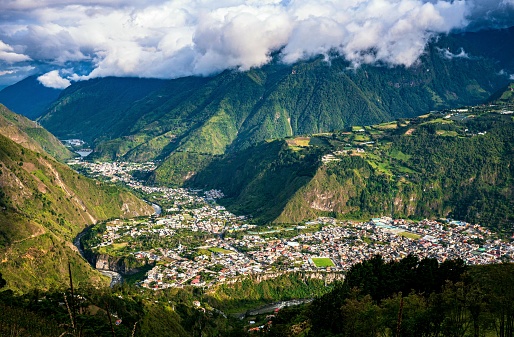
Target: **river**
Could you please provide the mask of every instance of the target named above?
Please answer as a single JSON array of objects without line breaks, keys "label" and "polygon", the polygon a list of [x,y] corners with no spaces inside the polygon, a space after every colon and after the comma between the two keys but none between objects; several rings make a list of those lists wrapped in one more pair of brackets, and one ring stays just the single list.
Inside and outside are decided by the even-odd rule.
[{"label": "river", "polygon": [[155,214],[155,215],[160,216],[162,212],[162,210],[161,206],[158,205],[154,203],[153,203],[150,205],[154,208]]},{"label": "river", "polygon": [[[110,277],[110,288],[114,287],[114,285],[119,284],[123,282],[123,277],[118,273],[113,271],[97,269],[99,272],[106,276]],[[81,238],[86,234],[89,229],[89,226],[76,236],[73,242],[74,245],[78,250],[81,256],[89,263],[89,262],[86,258],[84,252],[80,243]],[[92,267],[96,269],[94,265]]]},{"label": "river", "polygon": [[245,313],[239,313],[234,315],[241,319],[243,319],[248,316],[251,316],[274,312],[277,309],[281,309],[285,307],[294,306],[298,305],[312,302],[314,300],[311,298],[307,299],[297,299],[285,301],[276,302],[246,311]]}]

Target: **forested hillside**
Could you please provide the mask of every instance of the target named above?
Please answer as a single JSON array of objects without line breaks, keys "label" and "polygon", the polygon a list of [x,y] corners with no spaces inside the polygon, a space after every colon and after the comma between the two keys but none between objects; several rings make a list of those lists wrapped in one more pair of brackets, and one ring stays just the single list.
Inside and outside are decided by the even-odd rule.
[{"label": "forested hillside", "polygon": [[73,158],[75,155],[62,144],[57,138],[35,122],[32,121],[25,117],[10,111],[4,106],[0,104],[0,134],[1,134],[11,139],[17,143],[27,148],[40,153],[48,153],[56,159],[62,162],[69,159]]},{"label": "forested hillside", "polygon": [[[308,137],[295,137],[260,145],[243,151],[219,157],[189,181],[187,185],[222,189],[228,196],[223,202],[234,211],[255,215],[260,222],[298,222],[324,215],[347,218],[366,219],[376,216],[389,215],[396,217],[450,217],[483,224],[511,235],[514,221],[513,153],[514,143],[514,123],[510,114],[502,114],[499,104],[492,108],[479,106],[465,109],[460,113],[450,111],[425,115],[417,118],[365,127],[356,126],[346,131]],[[511,93],[510,87],[502,98]],[[497,113],[488,111],[498,109]]]},{"label": "forested hillside", "polygon": [[[368,125],[421,114],[429,110],[473,104],[483,101],[507,82],[507,77],[499,73],[505,63],[498,63],[490,54],[485,57],[458,57],[463,36],[451,35],[431,44],[417,64],[411,67],[362,66],[356,69],[343,59],[335,57],[327,61],[321,57],[291,65],[285,65],[276,60],[269,65],[243,72],[227,71],[212,77],[203,78],[193,77],[170,80],[159,80],[124,78],[101,78],[72,84],[40,119],[41,123],[60,138],[81,138],[94,145],[96,158],[142,161],[154,159],[162,160],[163,169],[155,181],[180,184],[207,164],[212,156],[241,150],[267,139],[340,130],[355,125]],[[185,164],[181,165],[184,156],[199,164],[192,169]],[[176,165],[185,167],[169,170]]]},{"label": "forested hillside", "polygon": [[[100,277],[80,256],[72,244],[73,238],[88,225],[102,219],[124,216],[148,215],[153,213],[153,208],[126,191],[81,176],[67,166],[56,161],[43,151],[37,152],[21,145],[31,146],[35,141],[25,141],[20,145],[0,134],[0,253],[1,259],[0,270],[12,289],[23,290],[30,288],[46,288],[62,286],[67,276],[67,262],[70,261],[79,283],[100,283]],[[17,139],[24,134],[21,130],[14,132],[14,126],[10,124],[8,136]],[[13,113],[4,112],[4,116],[16,117]]]},{"label": "forested hillside", "polygon": [[347,336],[351,337],[392,336],[510,336],[514,331],[513,303],[514,293],[508,285],[514,281],[514,265],[510,264],[467,267],[460,261],[448,260],[440,264],[435,259],[427,258],[420,260],[412,255],[396,262],[385,262],[382,257],[377,256],[369,260],[355,265],[350,269],[344,282],[338,286],[330,293],[314,301],[310,306],[283,310],[274,318],[267,336]]}]

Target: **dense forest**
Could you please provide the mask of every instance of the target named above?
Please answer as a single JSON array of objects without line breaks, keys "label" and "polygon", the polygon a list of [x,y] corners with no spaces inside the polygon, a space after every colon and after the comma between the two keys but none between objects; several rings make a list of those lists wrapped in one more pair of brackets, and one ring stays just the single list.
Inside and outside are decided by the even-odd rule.
[{"label": "dense forest", "polygon": [[427,258],[420,260],[413,256],[408,256],[397,262],[386,262],[380,255],[355,265],[349,271],[344,282],[337,285],[333,291],[317,299],[311,305],[281,310],[273,320],[267,336],[355,336],[410,336],[414,337],[427,336],[496,336],[505,337],[514,335],[514,264],[509,264],[468,267],[458,260],[448,260],[439,264],[435,259]]}]

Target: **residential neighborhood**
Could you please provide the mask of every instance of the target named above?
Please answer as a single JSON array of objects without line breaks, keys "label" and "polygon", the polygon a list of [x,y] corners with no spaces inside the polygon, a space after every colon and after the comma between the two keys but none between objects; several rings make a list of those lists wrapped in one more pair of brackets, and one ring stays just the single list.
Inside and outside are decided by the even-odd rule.
[{"label": "residential neighborhood", "polygon": [[218,190],[203,191],[180,188],[152,187],[144,186],[133,179],[130,172],[136,169],[150,170],[153,164],[105,163],[82,163],[94,174],[99,174],[112,180],[121,180],[131,187],[145,193],[154,202],[162,206],[162,213],[146,218],[124,220],[116,219],[105,224],[105,231],[100,234],[91,248],[112,254],[128,254],[152,267],[140,283],[143,287],[155,289],[189,286],[209,287],[225,282],[230,282],[247,275],[273,275],[292,272],[317,273],[321,271],[342,274],[353,265],[378,254],[386,260],[398,260],[410,254],[419,258],[430,257],[442,262],[447,259],[462,259],[469,265],[495,263],[511,260],[514,256],[514,245],[499,239],[490,231],[480,226],[450,219],[416,221],[383,217],[361,222],[337,220],[333,218],[323,217],[295,225],[276,225],[258,226],[251,224],[250,217],[234,215],[215,202],[224,195]]}]

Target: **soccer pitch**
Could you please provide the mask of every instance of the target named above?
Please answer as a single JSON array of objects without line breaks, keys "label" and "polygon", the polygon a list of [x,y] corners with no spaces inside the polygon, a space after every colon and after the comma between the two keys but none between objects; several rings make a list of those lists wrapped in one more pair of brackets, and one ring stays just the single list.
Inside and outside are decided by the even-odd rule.
[{"label": "soccer pitch", "polygon": [[335,266],[333,262],[330,258],[323,257],[319,257],[317,258],[312,258],[312,260],[316,267],[320,268],[323,267],[331,267]]}]

